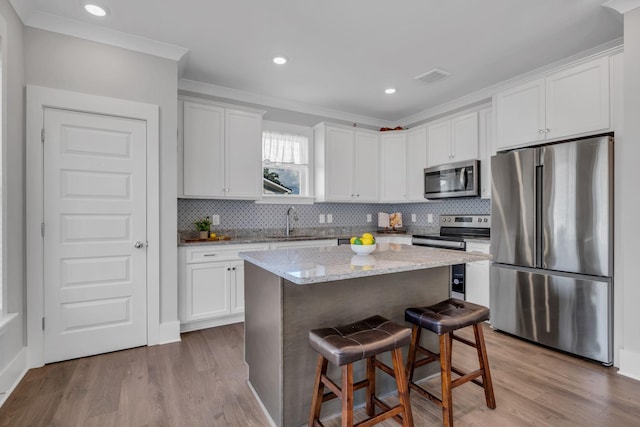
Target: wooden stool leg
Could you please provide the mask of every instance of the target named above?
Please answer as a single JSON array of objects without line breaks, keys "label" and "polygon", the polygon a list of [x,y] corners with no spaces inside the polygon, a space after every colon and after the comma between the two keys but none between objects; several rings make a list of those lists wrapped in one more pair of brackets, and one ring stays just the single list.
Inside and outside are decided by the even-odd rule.
[{"label": "wooden stool leg", "polygon": [[496,405],[488,360],[484,338],[481,324],[475,324],[473,326],[480,368],[482,371],[483,386],[487,405],[490,409],[495,409]]},{"label": "wooden stool leg", "polygon": [[402,421],[403,427],[413,427],[413,420],[409,394],[408,385],[408,381],[403,364],[402,352],[400,348],[398,348],[392,351],[393,366],[395,375],[399,400],[403,408]]},{"label": "wooden stool leg", "polygon": [[342,367],[342,397],[341,401],[342,405],[342,427],[353,427],[353,405],[354,401],[353,372],[353,364],[350,363]]},{"label": "wooden stool leg", "polygon": [[417,355],[417,346],[418,348],[422,328],[419,326],[414,324],[412,327],[412,339],[410,344],[409,351],[407,358],[407,364],[406,373],[410,383],[413,379],[413,376],[415,367],[415,363]]},{"label": "wooden stool leg", "polygon": [[370,417],[374,416],[375,412],[374,398],[375,394],[376,386],[376,377],[374,361],[376,356],[372,356],[374,357],[367,358],[366,364],[366,368],[368,384],[366,388],[366,396],[365,400],[366,410],[366,414]]},{"label": "wooden stool leg", "polygon": [[452,391],[451,384],[451,351],[452,347],[451,342],[451,337],[449,333],[446,333],[439,336],[440,346],[441,383],[442,391],[442,404],[443,426],[448,427],[453,427],[453,422]]},{"label": "wooden stool leg", "polygon": [[318,359],[314,386],[314,390],[312,398],[311,409],[309,420],[309,427],[313,427],[316,421],[319,421],[324,391],[324,384],[321,380],[321,377],[326,374],[328,362],[324,357],[318,355]]}]

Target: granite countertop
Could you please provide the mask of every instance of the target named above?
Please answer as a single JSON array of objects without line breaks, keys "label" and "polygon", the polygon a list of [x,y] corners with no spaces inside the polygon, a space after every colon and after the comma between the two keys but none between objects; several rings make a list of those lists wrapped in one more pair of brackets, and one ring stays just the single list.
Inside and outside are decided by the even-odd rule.
[{"label": "granite countertop", "polygon": [[[346,232],[330,233],[326,233],[298,234],[294,234],[288,237],[284,236],[274,236],[255,234],[257,235],[237,235],[232,237],[227,240],[204,240],[179,238],[178,242],[178,246],[220,245],[280,242],[311,241],[316,240],[332,240],[349,238],[355,235],[361,235],[361,232],[345,233]],[[376,237],[398,237],[400,236],[411,237],[411,234],[403,233],[384,233],[373,231],[368,231]]]},{"label": "granite countertop", "polygon": [[239,256],[245,260],[298,285],[326,282],[370,276],[431,268],[491,259],[490,255],[468,252],[389,243],[380,243],[371,255],[356,255],[348,245],[321,248],[287,249],[268,251],[240,252]]}]

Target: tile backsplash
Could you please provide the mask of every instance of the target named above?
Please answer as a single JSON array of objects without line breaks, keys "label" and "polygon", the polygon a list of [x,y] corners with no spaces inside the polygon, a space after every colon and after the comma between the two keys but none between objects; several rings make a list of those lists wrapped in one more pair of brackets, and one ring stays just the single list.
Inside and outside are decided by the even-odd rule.
[{"label": "tile backsplash", "polygon": [[[293,225],[297,228],[304,228],[377,226],[377,212],[402,212],[405,228],[438,226],[439,214],[488,214],[490,210],[490,200],[471,198],[468,199],[449,199],[421,203],[401,204],[361,204],[339,203],[318,203],[311,205],[294,205],[298,219]],[[178,230],[194,230],[193,224],[196,220],[209,216],[220,215],[220,225],[211,228],[228,229],[268,229],[284,227],[286,211],[292,205],[286,204],[257,204],[252,201],[195,199],[178,199]],[[334,222],[319,224],[319,214],[331,214]],[[372,214],[372,222],[367,224],[367,214]],[[433,214],[433,223],[428,223],[428,214]],[[411,214],[416,214],[416,223],[411,222]]]}]

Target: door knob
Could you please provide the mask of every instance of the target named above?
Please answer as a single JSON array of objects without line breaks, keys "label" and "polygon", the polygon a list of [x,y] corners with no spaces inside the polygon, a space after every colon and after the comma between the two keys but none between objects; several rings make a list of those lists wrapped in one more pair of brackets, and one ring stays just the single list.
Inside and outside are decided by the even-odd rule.
[{"label": "door knob", "polygon": [[135,248],[140,248],[144,247],[144,243],[140,241],[136,241],[134,245]]}]

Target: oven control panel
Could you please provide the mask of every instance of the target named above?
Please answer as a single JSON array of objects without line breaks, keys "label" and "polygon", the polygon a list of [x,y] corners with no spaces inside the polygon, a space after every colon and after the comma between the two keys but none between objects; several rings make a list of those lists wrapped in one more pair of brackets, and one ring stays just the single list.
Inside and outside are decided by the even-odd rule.
[{"label": "oven control panel", "polygon": [[490,228],[491,224],[490,215],[440,215],[440,227],[476,228]]}]

